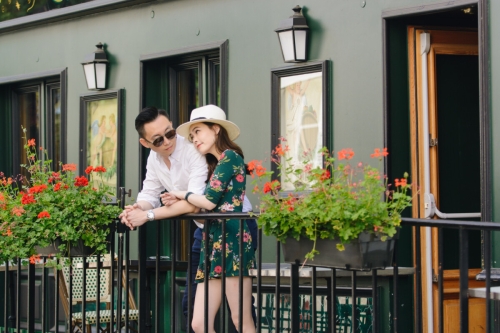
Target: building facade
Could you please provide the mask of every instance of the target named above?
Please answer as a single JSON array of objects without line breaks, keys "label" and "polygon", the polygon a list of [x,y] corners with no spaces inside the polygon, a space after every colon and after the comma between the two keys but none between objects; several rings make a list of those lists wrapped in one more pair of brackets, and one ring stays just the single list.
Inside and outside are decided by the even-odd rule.
[{"label": "building facade", "polygon": [[[284,62],[276,30],[297,4],[291,1],[185,0],[148,1],[142,0],[96,0],[80,3],[49,0],[41,3],[2,0],[0,4],[0,112],[3,120],[0,124],[0,168],[6,175],[22,173],[19,164],[23,162],[21,126],[45,148],[54,160],[78,164],[81,171],[90,163],[107,165],[109,182],[130,189],[133,197],[140,191],[147,153],[141,148],[133,121],[142,107],[153,105],[169,110],[175,127],[187,120],[192,109],[205,104],[217,104],[227,111],[229,119],[241,127],[240,144],[247,160],[266,158],[280,135],[295,135],[294,150],[298,157],[304,149],[325,145],[334,150],[351,147],[360,161],[376,148],[387,147],[390,154],[385,168],[390,180],[408,171],[421,190],[409,215],[422,218],[439,215],[430,211],[433,204],[443,213],[481,213],[472,220],[498,221],[500,181],[495,176],[500,168],[500,150],[495,129],[500,127],[500,97],[493,92],[500,83],[500,72],[495,64],[500,55],[500,22],[500,3],[493,0],[351,0],[347,1],[315,0],[300,5],[310,27],[306,62],[294,64]],[[82,66],[85,56],[94,51],[98,42],[103,43],[109,62],[105,90],[89,92]],[[427,258],[423,289],[427,291],[427,312],[434,297],[432,275],[438,266],[432,245],[438,235],[424,232],[422,255]],[[451,279],[457,266],[456,234],[446,233],[445,267]],[[471,236],[471,276],[479,272],[483,265],[481,232]],[[412,230],[401,235],[407,241],[408,251],[400,260],[411,267]],[[493,267],[499,266],[500,250],[493,244]],[[259,198],[250,196],[255,205]]]}]

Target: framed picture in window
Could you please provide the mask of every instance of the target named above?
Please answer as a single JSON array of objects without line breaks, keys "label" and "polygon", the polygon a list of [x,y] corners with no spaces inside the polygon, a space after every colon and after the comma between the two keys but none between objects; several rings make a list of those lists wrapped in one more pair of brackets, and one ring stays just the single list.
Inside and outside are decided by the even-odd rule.
[{"label": "framed picture in window", "polygon": [[[85,169],[89,166],[103,166],[106,170],[103,174],[103,181],[115,189],[117,194],[122,181],[121,163],[122,159],[122,102],[123,89],[82,95],[80,95],[80,174],[84,174]],[[98,188],[101,182],[96,179],[94,187]]]},{"label": "framed picture in window", "polygon": [[[322,61],[284,67],[271,70],[272,80],[271,84],[272,94],[272,117],[271,121],[272,127],[272,149],[281,143],[289,149],[287,153],[287,162],[298,166],[306,159],[312,163],[312,167],[322,166],[323,156],[318,151],[323,147],[329,147],[328,127],[329,121],[328,117],[329,111],[329,94],[330,96],[328,61]],[[279,180],[283,191],[291,191],[295,190],[294,182],[300,180],[286,179],[282,176]],[[273,168],[277,167],[273,163]]]}]

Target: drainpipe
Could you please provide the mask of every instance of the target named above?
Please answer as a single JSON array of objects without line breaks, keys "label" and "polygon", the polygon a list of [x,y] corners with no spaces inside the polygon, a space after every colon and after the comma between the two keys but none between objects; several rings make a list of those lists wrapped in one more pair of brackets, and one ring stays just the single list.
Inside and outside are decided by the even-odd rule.
[{"label": "drainpipe", "polygon": [[[430,198],[430,168],[429,145],[429,123],[428,114],[429,110],[428,91],[428,64],[427,55],[430,49],[430,33],[421,33],[420,38],[421,46],[420,50],[422,63],[422,111],[423,127],[424,173],[424,192],[425,210],[431,209],[428,204],[428,198]],[[432,250],[431,227],[425,227],[426,249],[426,253],[425,253],[427,265],[426,275],[427,297],[428,302],[427,307],[427,333],[433,333],[433,316],[432,279]],[[430,218],[429,217],[426,211],[426,218]]]}]

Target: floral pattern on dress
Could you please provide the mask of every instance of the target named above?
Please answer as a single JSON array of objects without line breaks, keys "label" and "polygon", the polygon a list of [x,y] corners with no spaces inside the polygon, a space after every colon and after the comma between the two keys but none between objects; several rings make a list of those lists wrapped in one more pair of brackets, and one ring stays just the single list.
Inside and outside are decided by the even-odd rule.
[{"label": "floral pattern on dress", "polygon": [[[226,276],[239,276],[240,265],[243,261],[243,276],[249,276],[249,269],[255,268],[255,255],[252,243],[252,238],[246,222],[243,223],[243,253],[239,254],[240,234],[240,219],[230,219],[226,221],[225,232],[226,242],[225,251],[223,251],[223,239],[222,229],[223,219],[209,221],[209,227],[205,229],[201,249],[200,262],[196,277],[196,282],[203,282],[205,275],[204,259],[205,255],[206,229],[210,230],[208,240],[211,251],[210,256],[209,278],[221,278],[224,268]],[[216,205],[214,212],[242,212],[246,183],[246,171],[243,158],[231,149],[222,153],[219,161],[207,185],[205,192],[206,198]]]}]

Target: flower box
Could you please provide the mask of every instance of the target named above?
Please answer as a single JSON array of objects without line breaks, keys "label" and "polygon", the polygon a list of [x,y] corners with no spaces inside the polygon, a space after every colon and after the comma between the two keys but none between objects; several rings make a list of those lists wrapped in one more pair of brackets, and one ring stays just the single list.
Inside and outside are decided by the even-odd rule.
[{"label": "flower box", "polygon": [[[285,260],[289,262],[308,260],[307,264],[319,266],[361,270],[378,269],[391,265],[394,240],[400,226],[402,212],[412,205],[413,197],[409,194],[416,186],[408,181],[409,176],[406,172],[402,178],[389,181],[388,177],[381,173],[383,159],[389,154],[386,149],[375,148],[370,157],[377,159],[379,166],[375,167],[366,162],[360,161],[350,164],[355,152],[350,147],[336,152],[337,158],[334,153],[325,147],[317,152],[305,151],[300,158],[287,156],[289,149],[286,138],[280,138],[281,142],[271,153],[271,160],[276,166],[277,176],[262,166],[262,161],[253,160],[249,162],[248,167],[252,177],[257,176],[253,192],[260,194],[260,205],[259,224],[265,235],[273,236],[285,244]],[[324,254],[327,258],[317,259],[318,254]],[[262,185],[259,181],[263,179],[267,181]],[[301,243],[295,239],[304,239]]]},{"label": "flower box", "polygon": [[44,247],[35,246],[35,250],[39,255],[44,256],[52,256],[60,254],[64,257],[72,257],[89,256],[95,253],[95,249],[89,246],[85,246],[82,240],[78,241],[76,245],[71,245],[67,251],[62,251],[58,248],[63,243],[61,239],[57,239],[48,246]]},{"label": "flower box", "polygon": [[[344,243],[345,251],[337,251],[337,245],[341,241],[326,239],[317,239],[316,244],[316,248],[320,253],[315,255],[313,260],[306,260],[306,265],[353,270],[362,270],[383,269],[392,265],[394,248],[398,233],[393,237],[389,237],[383,242],[380,237],[372,233],[362,232],[357,239],[345,244]],[[302,237],[299,241],[293,238],[287,238],[286,241],[281,243],[285,262],[292,263],[298,262],[303,263],[306,255],[313,247],[313,241]]]}]

